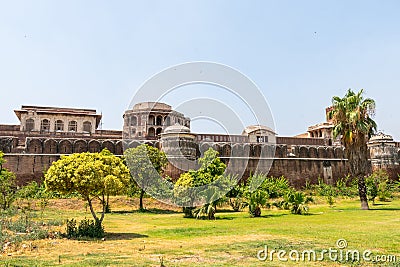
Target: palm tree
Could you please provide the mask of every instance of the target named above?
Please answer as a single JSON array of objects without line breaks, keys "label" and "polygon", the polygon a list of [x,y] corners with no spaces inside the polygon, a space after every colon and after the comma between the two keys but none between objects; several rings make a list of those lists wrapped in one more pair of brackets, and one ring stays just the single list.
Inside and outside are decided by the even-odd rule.
[{"label": "palm tree", "polygon": [[361,208],[365,210],[369,209],[367,197],[367,192],[365,182],[365,177],[369,171],[367,142],[376,130],[377,126],[375,121],[370,118],[374,114],[375,106],[375,101],[369,98],[363,99],[363,89],[356,93],[349,89],[344,97],[342,98],[336,96],[332,98],[333,106],[329,114],[329,118],[332,119],[334,124],[333,133],[334,138],[340,137],[342,144],[345,148],[351,176],[358,179],[358,183],[359,195],[361,203]]}]

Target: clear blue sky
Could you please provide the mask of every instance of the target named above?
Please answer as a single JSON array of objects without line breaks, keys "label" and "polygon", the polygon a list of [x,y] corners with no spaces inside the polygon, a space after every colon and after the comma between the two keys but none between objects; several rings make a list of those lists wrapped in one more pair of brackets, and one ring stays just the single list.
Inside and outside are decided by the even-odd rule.
[{"label": "clear blue sky", "polygon": [[252,79],[261,89],[270,103],[278,134],[285,136],[306,132],[307,126],[324,121],[324,108],[330,104],[333,95],[342,96],[348,88],[358,89],[365,88],[367,96],[377,101],[376,120],[380,129],[400,140],[400,125],[397,116],[400,98],[400,2],[395,0],[375,1],[362,0],[358,1],[216,1],[212,0],[190,1],[60,1],[25,1],[0,1],[0,84],[1,96],[0,123],[18,123],[13,111],[23,104],[94,108],[103,113],[103,129],[122,129],[122,115],[135,91],[144,81],[157,72],[172,65],[190,61],[211,61],[226,64],[241,71]]}]

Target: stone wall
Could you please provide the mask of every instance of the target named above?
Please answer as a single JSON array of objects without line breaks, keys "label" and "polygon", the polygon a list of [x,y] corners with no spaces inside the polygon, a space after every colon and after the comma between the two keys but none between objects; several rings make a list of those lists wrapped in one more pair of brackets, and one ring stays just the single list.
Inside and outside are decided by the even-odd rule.
[{"label": "stone wall", "polygon": [[[229,167],[229,171],[240,174],[245,178],[257,171],[265,173],[268,169],[271,176],[285,176],[294,186],[303,186],[307,180],[313,183],[318,181],[319,177],[332,184],[338,179],[344,177],[348,174],[345,157],[344,149],[340,147],[317,145],[292,145],[280,144],[276,145],[273,155],[271,153],[273,147],[266,144],[261,144],[217,142],[206,142],[202,141],[197,148],[197,157],[201,156],[204,151],[211,147],[217,150],[221,158]],[[119,139],[93,139],[71,138],[49,138],[27,137],[25,146],[21,152],[13,153],[20,140],[16,137],[0,137],[0,150],[6,153],[5,158],[8,162],[3,166],[17,174],[18,183],[22,184],[32,180],[39,180],[52,162],[58,159],[61,154],[79,153],[87,151],[98,152],[105,148],[118,155],[123,155],[123,141]],[[190,167],[187,160],[180,167],[175,159],[174,165],[168,165],[165,173],[175,179]],[[400,172],[400,165],[396,163],[383,166],[388,172],[391,179],[397,179]],[[160,149],[160,141],[133,141],[128,145],[134,147],[144,142]],[[236,151],[246,151],[249,159],[232,159]],[[400,151],[396,146],[397,158],[400,159]],[[262,151],[268,151],[263,156]],[[372,167],[376,169],[377,165]]]},{"label": "stone wall", "polygon": [[[341,147],[317,146],[294,146],[280,145],[276,146],[275,154],[271,157],[263,157],[262,151],[266,151],[264,154],[268,156],[270,147],[268,145],[254,144],[240,144],[202,143],[199,150],[204,151],[211,147],[218,151],[223,162],[228,166],[229,172],[239,174],[245,179],[250,175],[257,172],[266,173],[271,176],[277,177],[284,176],[289,180],[291,184],[297,187],[305,186],[306,181],[317,184],[319,177],[327,183],[333,183],[349,174],[346,165],[347,160],[344,157],[344,149]],[[187,161],[180,165],[175,162],[174,166],[169,165],[166,170],[165,174],[175,179],[190,166]],[[235,149],[246,151],[249,156],[243,159],[230,157]]]},{"label": "stone wall", "polygon": [[[223,161],[229,166],[231,172],[241,173],[245,179],[257,170],[262,172],[267,169],[271,163],[272,165],[268,175],[275,176],[285,176],[294,186],[303,186],[308,179],[311,182],[317,182],[319,178],[325,179],[326,182],[333,182],[337,179],[347,175],[346,161],[343,158],[343,149],[339,148],[327,147],[297,146],[291,149],[296,157],[287,157],[287,146],[277,146],[274,160],[270,159],[258,159],[260,151],[256,146],[250,146],[249,148],[253,156],[248,159],[239,160],[237,159],[233,160],[229,157],[232,147],[227,144],[215,147],[219,152]],[[34,180],[39,181],[52,162],[59,159],[60,155],[55,152],[66,149],[70,152],[87,150],[96,152],[106,147],[111,151],[117,147],[120,149],[118,141],[114,142],[109,140],[104,141],[94,140],[87,141],[83,140],[70,140],[64,139],[60,140],[50,139],[43,140],[39,139],[31,139],[27,148],[27,152],[23,154],[6,154],[5,158],[7,161],[4,167],[16,173],[18,180],[18,184],[25,184],[26,182]],[[165,174],[177,179],[181,173],[189,168],[189,166],[173,166],[171,165],[167,167]],[[35,148],[37,153],[33,153]]]},{"label": "stone wall", "polygon": [[[341,160],[331,159],[327,160],[309,159],[283,158],[277,158],[272,161],[266,163],[267,166],[272,163],[272,165],[268,173],[269,176],[279,177],[283,176],[287,178],[293,186],[300,187],[305,185],[306,181],[313,183],[317,183],[319,179],[323,179],[326,183],[333,184],[339,179],[348,175],[348,169],[346,166],[346,160]],[[263,167],[263,162],[257,159],[250,159],[239,162],[238,160],[233,166],[230,166],[231,172],[243,173],[242,179],[245,179],[256,172],[256,169],[263,173],[267,173]],[[174,178],[174,180],[178,179],[179,175],[187,169],[189,165],[181,166],[177,166],[176,164],[173,166],[169,165],[166,169],[165,174]],[[227,164],[231,163],[224,157],[222,161]],[[330,169],[332,171],[326,171]]]},{"label": "stone wall", "polygon": [[4,158],[7,162],[2,166],[15,173],[17,177],[17,185],[23,185],[31,181],[36,181],[40,182],[44,174],[53,162],[59,159],[60,155],[41,155],[19,154],[6,154]]},{"label": "stone wall", "polygon": [[66,154],[86,152],[100,152],[102,149],[106,148],[111,152],[117,155],[123,155],[122,140],[113,140],[83,139],[75,139],[71,138],[55,139],[33,138],[26,138],[26,144],[25,153],[32,154]]}]

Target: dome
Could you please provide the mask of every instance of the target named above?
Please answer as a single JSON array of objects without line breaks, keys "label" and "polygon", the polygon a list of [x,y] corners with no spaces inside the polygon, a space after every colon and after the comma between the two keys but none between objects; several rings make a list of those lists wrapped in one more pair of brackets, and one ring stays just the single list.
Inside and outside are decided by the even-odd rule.
[{"label": "dome", "polygon": [[381,132],[377,133],[379,134],[373,136],[370,138],[370,142],[389,141],[393,141],[393,137],[390,135],[385,134]]},{"label": "dome", "polygon": [[190,129],[188,127],[181,125],[177,123],[171,126],[167,126],[169,127],[165,128],[164,133],[190,133]]},{"label": "dome", "polygon": [[243,130],[242,135],[248,135],[258,131],[267,132],[271,134],[277,134],[272,129],[266,126],[262,125],[250,125],[252,126],[248,126]]}]

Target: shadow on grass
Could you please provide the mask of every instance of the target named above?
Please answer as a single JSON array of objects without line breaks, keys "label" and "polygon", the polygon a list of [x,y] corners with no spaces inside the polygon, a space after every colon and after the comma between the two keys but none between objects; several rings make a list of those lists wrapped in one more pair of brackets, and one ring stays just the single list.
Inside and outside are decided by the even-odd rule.
[{"label": "shadow on grass", "polygon": [[389,207],[385,208],[387,207],[377,208],[373,208],[373,207],[369,209],[372,211],[376,211],[374,210],[378,211],[382,211],[386,210],[391,211],[399,211],[400,209],[400,208],[393,208]]},{"label": "shadow on grass", "polygon": [[118,233],[106,232],[105,236],[106,240],[130,240],[138,238],[147,238],[148,236],[149,235],[145,235],[134,233]]},{"label": "shadow on grass", "polygon": [[281,217],[289,215],[290,214],[279,213],[281,214],[266,214],[261,216],[261,218],[270,218]]},{"label": "shadow on grass", "polygon": [[235,211],[231,209],[217,209],[217,212],[220,213],[239,213],[242,211]]},{"label": "shadow on grass", "polygon": [[136,214],[136,213],[140,214],[144,214],[148,213],[153,214],[176,214],[181,213],[183,212],[173,210],[169,210],[154,208],[150,209],[145,209],[141,211],[139,210],[129,210],[113,211],[110,213],[119,214]]},{"label": "shadow on grass", "polygon": [[387,201],[386,203],[372,203],[370,206],[370,210],[400,210],[400,208],[398,208],[390,207],[391,201]]},{"label": "shadow on grass", "polygon": [[221,216],[223,217],[216,216],[216,219],[214,219],[218,221],[221,220],[234,220],[235,218],[236,217],[226,216]]}]

